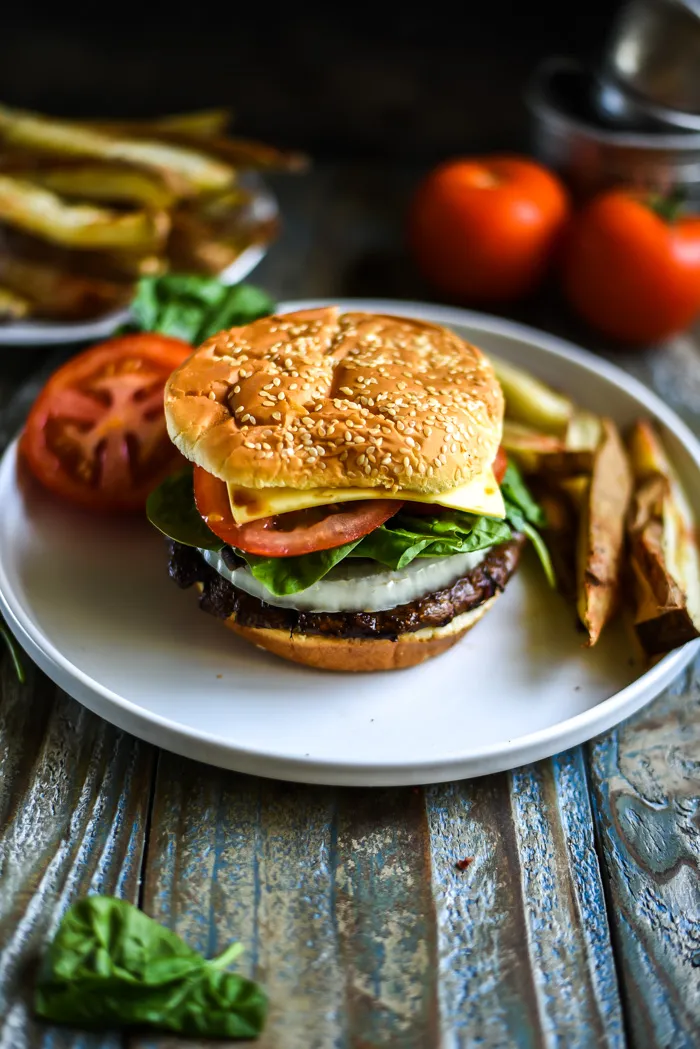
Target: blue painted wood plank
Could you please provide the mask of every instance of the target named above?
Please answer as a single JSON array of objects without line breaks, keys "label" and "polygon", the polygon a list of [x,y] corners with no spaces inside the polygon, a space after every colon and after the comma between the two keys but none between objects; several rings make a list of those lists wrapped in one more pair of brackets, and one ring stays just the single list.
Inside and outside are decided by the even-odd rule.
[{"label": "blue painted wood plank", "polygon": [[72,901],[91,892],[110,893],[137,900],[152,771],[152,749],[121,733],[74,702],[27,662],[28,685],[20,688],[5,657],[0,678],[0,887],[0,1048],[11,1049],[118,1049],[123,1037],[110,1033],[87,1035],[37,1023],[31,1017],[30,1006],[33,966]]},{"label": "blue painted wood plank", "polygon": [[[593,843],[584,769],[579,750],[514,772],[510,775],[429,788],[427,795],[439,927],[440,1003],[443,1027],[454,1045],[500,1047],[566,1046],[575,1049],[603,1046],[618,1049],[624,1046],[621,1013],[601,882]],[[457,860],[474,857],[466,870],[458,870]]]},{"label": "blue painted wood plank", "polygon": [[632,1044],[651,1049],[689,1049],[698,1045],[700,1028],[700,660],[652,705],[589,748],[595,816],[604,859],[604,875],[611,904],[610,917],[617,946],[621,986]]},{"label": "blue painted wood plank", "polygon": [[[270,1016],[260,1049],[325,1049],[329,1046],[395,1046],[399,1049],[430,1049],[438,1044],[435,985],[434,926],[424,805],[420,794],[408,791],[354,792],[280,784],[216,771],[163,754],[159,765],[144,889],[144,909],[175,929],[197,948],[212,955],[237,938],[246,946],[240,970],[262,981],[270,997]],[[153,1049],[168,1044],[160,1038],[135,1040],[134,1047]]]}]

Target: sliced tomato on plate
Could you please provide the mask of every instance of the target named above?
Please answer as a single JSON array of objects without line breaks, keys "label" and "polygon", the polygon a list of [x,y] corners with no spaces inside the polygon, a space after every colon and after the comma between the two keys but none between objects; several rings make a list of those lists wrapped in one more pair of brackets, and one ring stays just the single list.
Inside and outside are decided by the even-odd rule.
[{"label": "sliced tomato on plate", "polygon": [[192,347],[180,340],[152,333],[142,333],[115,338],[89,349],[68,361],[49,378],[30,411],[20,442],[20,451],[38,481],[58,495],[91,510],[111,513],[136,510],[144,506],[147,495],[173,468],[180,456],[167,435],[163,407],[163,391],[168,376],[192,351]]},{"label": "sliced tomato on plate", "polygon": [[394,500],[367,500],[300,510],[265,518],[239,526],[232,517],[226,483],[199,467],[194,468],[194,495],[198,511],[211,530],[226,543],[248,553],[271,557],[290,557],[333,548],[360,538],[377,528],[397,512],[403,504]]}]

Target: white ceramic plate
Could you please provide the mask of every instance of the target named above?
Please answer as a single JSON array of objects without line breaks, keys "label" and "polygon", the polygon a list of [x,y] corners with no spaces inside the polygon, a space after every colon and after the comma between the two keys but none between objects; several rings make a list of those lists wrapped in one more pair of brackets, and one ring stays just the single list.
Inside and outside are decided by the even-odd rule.
[{"label": "white ceramic plate", "polygon": [[[23,346],[38,347],[81,342],[106,338],[129,319],[129,309],[119,309],[95,320],[67,322],[44,320],[26,320],[0,324],[0,346]],[[255,269],[267,252],[267,245],[251,245],[240,254],[229,267],[218,276],[225,283],[231,285],[241,282]],[[273,220],[278,214],[278,202],[271,189],[256,175],[254,181],[250,182],[250,188],[256,191],[250,206],[253,217],[260,221]]]},{"label": "white ceramic plate", "polygon": [[[647,673],[635,663],[622,629],[610,629],[594,651],[583,649],[571,609],[546,587],[536,564],[529,557],[494,608],[471,634],[445,655],[421,667],[386,674],[334,675],[287,664],[238,640],[215,619],[199,611],[194,592],[177,590],[167,577],[163,542],[144,524],[112,525],[69,510],[16,473],[16,448],[12,446],[0,466],[0,605],[17,637],[48,675],[90,709],[138,736],[189,757],[246,772],[300,781],[357,785],[415,784],[491,773],[547,756],[601,733],[648,702],[689,662],[698,648],[694,644],[667,656]],[[613,366],[543,333],[482,315],[420,304],[355,300],[340,303],[344,308],[403,313],[447,323],[486,349],[521,364],[573,394],[584,405],[614,416],[623,426],[641,414],[658,419],[689,492],[700,500],[700,447],[692,435],[658,398]],[[288,303],[286,309],[312,304]]]}]

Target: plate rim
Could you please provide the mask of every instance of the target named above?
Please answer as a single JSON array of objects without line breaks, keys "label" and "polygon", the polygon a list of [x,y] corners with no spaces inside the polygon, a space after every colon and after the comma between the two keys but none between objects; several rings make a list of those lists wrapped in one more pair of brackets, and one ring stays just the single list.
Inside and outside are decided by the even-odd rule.
[{"label": "plate rim", "polygon": [[[37,349],[108,338],[112,335],[118,326],[127,322],[130,316],[130,309],[126,307],[91,320],[81,321],[24,320],[0,324],[0,348],[12,348]],[[269,243],[259,244],[253,243],[246,248],[218,275],[224,284],[233,285],[246,279],[260,263],[269,251]],[[264,212],[264,218],[277,219],[280,213],[279,201],[268,183],[256,174],[255,193],[252,206]]]},{"label": "plate rim", "polygon": [[[585,741],[609,729],[656,697],[700,652],[700,641],[693,642],[667,655],[625,687],[589,709],[542,729],[469,752],[452,753],[421,762],[344,762],[270,754],[222,742],[213,734],[189,727],[147,709],[105,687],[66,658],[32,621],[27,612],[6,597],[13,592],[0,558],[0,607],[14,635],[38,665],[63,689],[94,712],[139,737],[193,759],[252,774],[293,781],[331,785],[372,786],[411,785],[446,781],[514,768],[533,760],[538,760]],[[570,360],[628,390],[683,442],[700,475],[700,443],[687,426],[655,393],[620,368],[560,338],[513,321],[458,308],[404,300],[358,299],[312,299],[287,301],[278,305],[279,312],[333,304],[345,309],[387,311],[462,326],[471,324],[494,334],[508,335],[538,344],[545,351]],[[14,470],[17,457],[17,438],[13,440],[0,460],[0,482],[8,470]],[[69,688],[72,682],[80,686],[78,696]]]}]

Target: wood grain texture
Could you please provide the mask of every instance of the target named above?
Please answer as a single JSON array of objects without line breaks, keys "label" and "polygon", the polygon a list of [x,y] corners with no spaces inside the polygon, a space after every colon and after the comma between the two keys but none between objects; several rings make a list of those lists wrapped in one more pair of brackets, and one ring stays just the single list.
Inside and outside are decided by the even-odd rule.
[{"label": "wood grain texture", "polygon": [[589,748],[595,815],[605,861],[604,870],[626,1014],[634,1046],[656,1049],[690,1049],[698,1044],[700,1028],[700,662],[696,662],[657,702]]},{"label": "wood grain texture", "polygon": [[[576,749],[553,760],[482,780],[428,788],[427,795],[435,889],[438,910],[441,1012],[449,1044],[497,1049],[513,1046],[622,1047],[624,1043],[621,1014],[599,869],[594,847],[581,751]],[[464,872],[455,865],[462,858],[473,858]]]},{"label": "wood grain texture", "polygon": [[18,685],[7,657],[1,657],[0,762],[0,1048],[9,1049],[115,1049],[123,1043],[117,1035],[84,1035],[36,1023],[29,1015],[35,962],[73,900],[92,892],[113,894],[137,900],[147,808],[151,783],[151,749],[121,733],[68,698],[26,660],[28,680],[25,688]]},{"label": "wood grain texture", "polygon": [[[324,1049],[331,1046],[430,1049],[438,1044],[435,983],[434,930],[424,805],[420,794],[409,791],[354,792],[281,784],[225,773],[163,754],[159,765],[144,888],[144,909],[174,928],[194,946],[211,956],[237,938],[247,947],[240,969],[264,983],[270,999],[270,1016],[259,1049]],[[171,1041],[153,1038],[133,1041],[141,1049],[164,1049]]]}]

